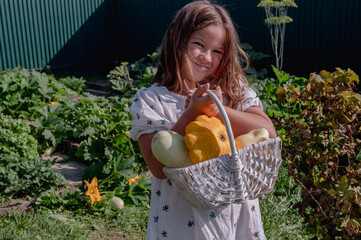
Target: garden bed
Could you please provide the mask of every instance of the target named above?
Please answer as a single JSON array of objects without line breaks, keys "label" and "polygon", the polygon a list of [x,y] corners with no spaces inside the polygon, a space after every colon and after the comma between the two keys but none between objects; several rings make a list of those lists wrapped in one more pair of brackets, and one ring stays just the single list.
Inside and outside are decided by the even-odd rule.
[{"label": "garden bed", "polygon": [[[48,238],[71,239],[143,239],[145,235],[149,205],[151,177],[140,153],[139,146],[128,138],[131,118],[128,111],[133,94],[142,86],[148,86],[155,73],[156,53],[131,64],[123,63],[110,72],[105,90],[112,93],[106,97],[93,95],[85,91],[85,79],[71,77],[57,79],[50,74],[18,68],[0,73],[0,115],[1,119],[0,174],[0,235],[7,239]],[[360,208],[361,130],[361,96],[352,91],[358,82],[358,76],[350,70],[336,69],[335,73],[324,71],[307,79],[290,75],[273,67],[275,78],[267,77],[265,72],[251,69],[249,82],[257,91],[267,113],[272,119],[279,135],[283,140],[283,162],[274,192],[260,198],[265,233],[268,239],[312,239],[332,236],[356,239],[360,236],[360,214],[356,209]],[[99,181],[100,201],[91,202],[83,180],[90,182],[96,177]],[[124,209],[116,209],[109,204],[114,197],[122,198],[125,204]],[[48,160],[61,154],[65,154],[69,158],[59,162]],[[330,216],[324,215],[325,210]]]}]

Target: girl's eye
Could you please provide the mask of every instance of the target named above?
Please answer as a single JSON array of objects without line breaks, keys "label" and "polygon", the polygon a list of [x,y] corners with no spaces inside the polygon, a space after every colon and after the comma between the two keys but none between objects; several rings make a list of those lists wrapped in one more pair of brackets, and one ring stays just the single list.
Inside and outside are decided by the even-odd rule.
[{"label": "girl's eye", "polygon": [[214,50],[215,53],[220,54],[222,55],[223,53],[222,52],[218,50]]},{"label": "girl's eye", "polygon": [[194,44],[202,47],[204,46],[199,42],[194,42]]}]

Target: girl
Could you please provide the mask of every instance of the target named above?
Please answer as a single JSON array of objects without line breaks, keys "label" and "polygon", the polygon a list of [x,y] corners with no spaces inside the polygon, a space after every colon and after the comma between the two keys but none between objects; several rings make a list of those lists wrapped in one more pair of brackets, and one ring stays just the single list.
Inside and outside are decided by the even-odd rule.
[{"label": "girl", "polygon": [[[246,55],[240,47],[237,33],[227,11],[222,7],[207,1],[196,1],[188,4],[178,11],[163,40],[157,73],[153,80],[151,87],[140,89],[135,95],[130,109],[133,119],[130,137],[138,141],[141,151],[146,163],[153,175],[150,212],[148,220],[147,239],[197,240],[212,239],[226,240],[233,239],[265,239],[259,207],[258,200],[250,200],[240,204],[233,204],[213,210],[206,211],[192,208],[188,202],[172,187],[172,183],[166,177],[162,170],[163,166],[153,155],[151,149],[151,142],[154,135],[161,130],[171,130],[185,135],[185,127],[199,115],[215,116],[223,121],[214,102],[205,93],[206,89],[211,89],[223,103],[230,120],[235,137],[261,127],[267,128],[271,137],[276,137],[274,126],[262,109],[262,105],[255,92],[249,87],[243,72],[248,66],[248,60]],[[241,64],[246,65],[242,70]]]}]

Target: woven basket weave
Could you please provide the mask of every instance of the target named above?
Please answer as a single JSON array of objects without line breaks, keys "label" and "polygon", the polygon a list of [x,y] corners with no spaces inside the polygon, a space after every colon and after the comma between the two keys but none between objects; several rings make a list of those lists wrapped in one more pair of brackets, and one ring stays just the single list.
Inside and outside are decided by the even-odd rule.
[{"label": "woven basket weave", "polygon": [[280,165],[282,161],[281,156],[282,143],[279,137],[269,139],[238,150],[236,149],[233,134],[228,117],[222,105],[218,99],[210,90],[206,92],[216,103],[223,117],[227,130],[231,146],[231,153],[227,154],[184,168],[173,168],[163,167],[164,174],[172,181],[172,184],[183,197],[194,207],[199,209],[208,210],[227,205],[231,203],[242,203],[243,201],[257,198],[272,191],[276,182]]}]

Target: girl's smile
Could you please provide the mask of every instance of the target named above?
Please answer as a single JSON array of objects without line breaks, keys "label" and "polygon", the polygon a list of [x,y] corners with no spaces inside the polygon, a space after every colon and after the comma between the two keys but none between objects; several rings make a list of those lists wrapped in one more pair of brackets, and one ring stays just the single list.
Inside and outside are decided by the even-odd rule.
[{"label": "girl's smile", "polygon": [[195,32],[191,35],[187,45],[187,54],[191,64],[191,70],[194,76],[196,82],[200,81],[214,74],[216,71],[222,59],[223,54],[224,50],[224,45],[226,34],[223,26],[218,25],[210,25]]}]

